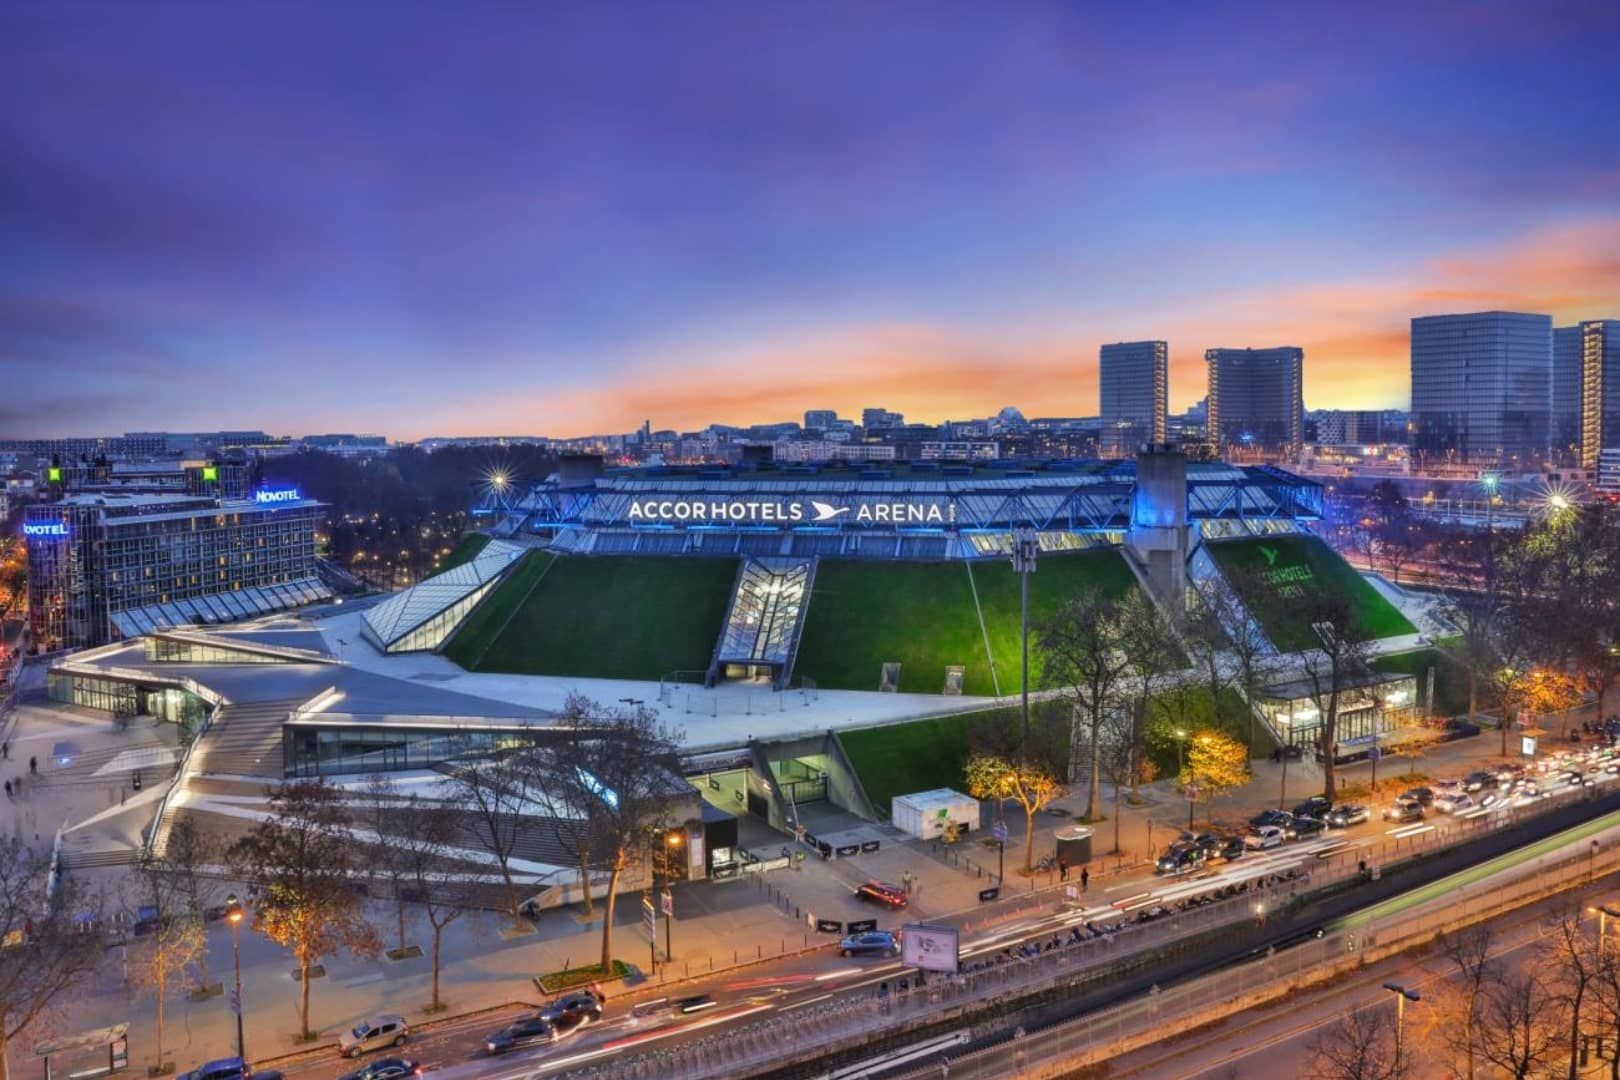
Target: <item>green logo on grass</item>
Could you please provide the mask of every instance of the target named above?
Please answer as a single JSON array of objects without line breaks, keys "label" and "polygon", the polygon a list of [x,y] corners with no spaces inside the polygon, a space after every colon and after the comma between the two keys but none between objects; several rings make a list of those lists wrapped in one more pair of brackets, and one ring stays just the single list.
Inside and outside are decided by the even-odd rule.
[{"label": "green logo on grass", "polygon": [[1261,545],[1259,548],[1260,552],[1266,557],[1268,566],[1274,566],[1279,553],[1277,549]]}]

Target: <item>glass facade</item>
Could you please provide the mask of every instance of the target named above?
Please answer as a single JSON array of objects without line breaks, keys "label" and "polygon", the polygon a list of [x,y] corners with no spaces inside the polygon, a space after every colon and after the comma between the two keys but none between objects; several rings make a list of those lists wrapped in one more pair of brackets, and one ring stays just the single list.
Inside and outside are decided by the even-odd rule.
[{"label": "glass facade", "polygon": [[198,695],[179,687],[144,687],[128,680],[90,676],[66,672],[50,671],[47,675],[47,692],[51,701],[104,711],[116,716],[146,715],[180,725],[193,735],[205,727],[211,712],[211,705]]},{"label": "glass facade", "polygon": [[1211,441],[1224,450],[1250,450],[1297,461],[1303,445],[1303,350],[1297,347],[1279,347],[1263,349],[1216,348],[1205,351],[1208,371],[1208,428]]},{"label": "glass facade", "polygon": [[243,649],[235,649],[216,644],[175,640],[152,635],[142,637],[146,660],[156,662],[189,663],[226,663],[230,664],[259,663],[288,663],[289,658]]},{"label": "glass facade", "polygon": [[1100,350],[1100,450],[1105,457],[1132,456],[1143,443],[1163,443],[1166,437],[1168,378],[1168,347],[1165,341],[1143,341],[1103,345]]},{"label": "glass facade", "polygon": [[[1343,688],[1339,692],[1336,740],[1341,747],[1409,723],[1417,716],[1416,678],[1403,676],[1366,686]],[[1322,731],[1322,714],[1314,697],[1296,683],[1289,692],[1280,695],[1264,691],[1256,695],[1255,703],[1284,744],[1307,750],[1318,747]]]},{"label": "glass facade", "polygon": [[1413,318],[1411,322],[1411,411],[1415,457],[1485,463],[1531,460],[1545,455],[1551,432],[1550,414],[1554,405],[1553,332],[1551,316],[1506,312],[1483,312]]},{"label": "glass facade", "polygon": [[430,650],[436,649],[442,645],[448,636],[497,583],[499,578],[489,582],[434,616],[399,639],[386,644],[386,651],[391,653]]},{"label": "glass facade", "polygon": [[425,769],[455,758],[523,745],[530,737],[521,732],[450,728],[368,726],[364,727],[325,727],[300,724],[283,728],[284,758],[287,776],[309,777]]}]

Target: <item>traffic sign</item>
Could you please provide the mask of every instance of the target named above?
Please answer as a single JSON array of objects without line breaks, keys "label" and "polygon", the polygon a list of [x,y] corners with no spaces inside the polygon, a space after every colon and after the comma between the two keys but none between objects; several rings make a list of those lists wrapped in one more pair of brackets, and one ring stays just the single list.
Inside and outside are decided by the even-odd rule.
[{"label": "traffic sign", "polygon": [[994,823],[992,832],[995,840],[999,843],[1005,843],[1008,837],[1008,829],[1004,820],[999,820]]},{"label": "traffic sign", "polygon": [[233,1013],[240,1015],[241,1008],[239,991],[233,989],[230,993],[230,1008]]},{"label": "traffic sign", "polygon": [[670,890],[666,888],[661,895],[661,910],[665,917],[673,917],[673,898]]}]

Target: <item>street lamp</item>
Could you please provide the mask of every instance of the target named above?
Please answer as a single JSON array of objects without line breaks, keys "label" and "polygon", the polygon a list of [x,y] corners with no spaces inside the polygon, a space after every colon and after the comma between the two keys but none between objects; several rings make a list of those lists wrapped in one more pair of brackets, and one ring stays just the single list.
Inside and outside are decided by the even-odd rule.
[{"label": "street lamp", "polygon": [[233,962],[233,988],[232,1008],[236,1015],[237,1043],[238,1056],[245,1064],[247,1060],[245,1053],[244,1040],[243,1008],[241,986],[239,943],[239,929],[244,917],[244,910],[241,902],[235,893],[230,893],[226,899],[226,917],[231,927]]},{"label": "street lamp", "polygon": [[1606,929],[1607,918],[1620,918],[1620,911],[1607,905],[1599,905],[1589,909],[1598,915],[1598,946],[1600,958],[1604,950],[1607,938]]},{"label": "street lamp", "polygon": [[1028,607],[1028,587],[1029,575],[1035,571],[1039,548],[1038,533],[1031,529],[1018,529],[1013,536],[1012,568],[1020,576],[1021,616],[1021,704],[1022,738],[1019,751],[1020,765],[1026,760],[1027,746],[1029,738]]},{"label": "street lamp", "polygon": [[1408,989],[1395,983],[1384,983],[1383,988],[1395,995],[1395,1057],[1396,1067],[1400,1067],[1400,1062],[1405,1060],[1401,1055],[1401,1042],[1406,1034],[1406,1001],[1422,1001],[1422,996],[1413,989]]},{"label": "street lamp", "polygon": [[665,882],[660,899],[665,918],[666,938],[666,964],[673,961],[672,947],[673,898],[669,883],[674,876],[673,869],[674,863],[684,846],[684,834],[679,831],[671,831],[666,836],[665,871]]},{"label": "street lamp", "polygon": [[1418,1002],[1422,999],[1418,991],[1406,988],[1394,983],[1385,983],[1382,988],[1396,995],[1397,1007],[1396,1049],[1395,1060],[1398,1069],[1403,1060],[1404,1006],[1407,1001]]}]

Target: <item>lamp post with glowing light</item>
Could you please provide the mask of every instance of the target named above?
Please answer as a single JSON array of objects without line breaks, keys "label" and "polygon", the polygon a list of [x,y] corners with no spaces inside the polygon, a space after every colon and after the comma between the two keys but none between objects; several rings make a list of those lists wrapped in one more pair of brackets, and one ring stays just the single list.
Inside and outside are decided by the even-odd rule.
[{"label": "lamp post with glowing light", "polygon": [[1405,1002],[1410,1001],[1415,1003],[1421,1000],[1419,992],[1393,983],[1387,983],[1382,987],[1396,995],[1397,1003],[1397,1023],[1395,1043],[1397,1069],[1403,1060],[1404,1010]]},{"label": "lamp post with glowing light", "polygon": [[1606,947],[1607,940],[1606,923],[1608,918],[1620,918],[1620,911],[1608,905],[1599,905],[1590,909],[1598,916],[1598,929],[1597,942],[1600,959]]},{"label": "lamp post with glowing light", "polygon": [[241,985],[239,943],[239,929],[245,913],[239,898],[233,893],[226,897],[226,918],[230,925],[232,937],[233,973],[233,987],[232,1008],[236,1015],[237,1045],[237,1056],[245,1063],[243,1008]]},{"label": "lamp post with glowing light", "polygon": [[670,884],[674,876],[674,860],[680,857],[684,847],[684,836],[681,831],[673,830],[666,835],[665,842],[665,881],[660,900],[665,918],[666,940],[666,963],[673,962],[672,948],[673,899]]}]

